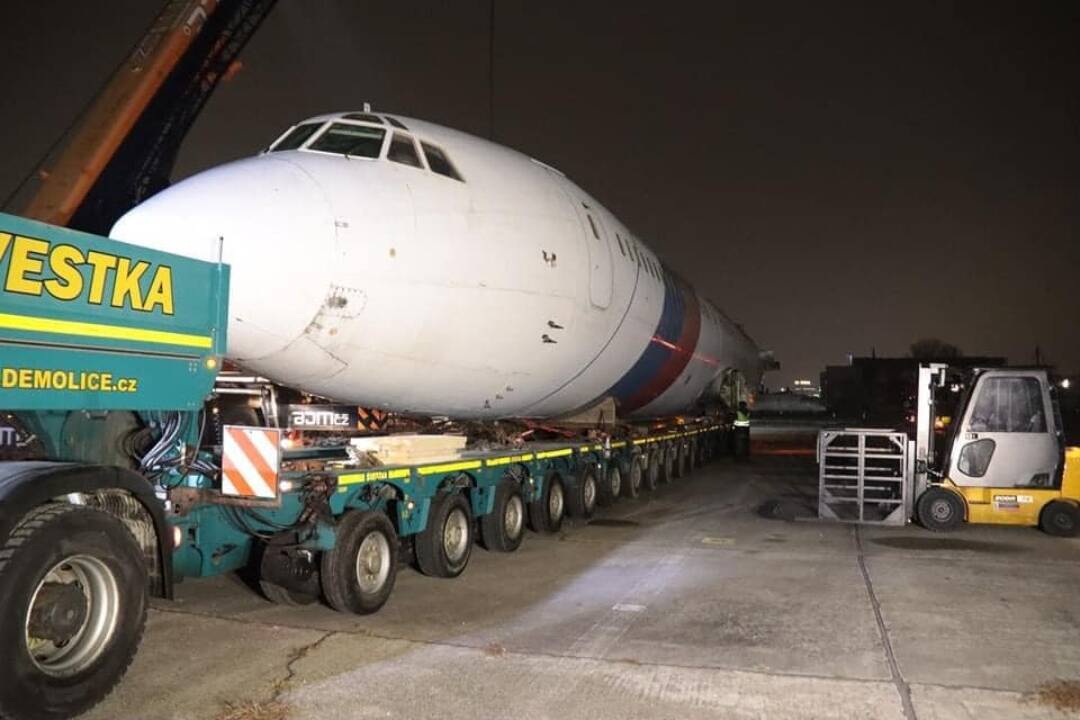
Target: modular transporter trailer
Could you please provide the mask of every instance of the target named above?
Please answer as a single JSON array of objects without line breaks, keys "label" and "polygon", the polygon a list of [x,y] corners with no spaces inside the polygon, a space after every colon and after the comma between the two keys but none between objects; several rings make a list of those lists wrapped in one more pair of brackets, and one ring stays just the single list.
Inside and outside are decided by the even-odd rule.
[{"label": "modular transporter trailer", "polygon": [[557,531],[566,513],[587,518],[596,508],[679,476],[718,451],[726,428],[711,421],[564,443],[527,443],[522,447],[469,453],[446,462],[364,468],[341,449],[283,451],[278,428],[225,425],[218,438],[208,405],[225,348],[229,267],[162,253],[0,213],[0,648],[0,719],[71,717],[100,701],[120,679],[136,653],[151,595],[170,599],[175,581],[245,569],[256,572],[265,596],[278,603],[301,604],[321,599],[340,612],[371,613],[389,598],[401,556],[429,575],[453,577],[465,570],[476,537],[488,551],[514,551],[522,542],[526,525],[539,532]]}]

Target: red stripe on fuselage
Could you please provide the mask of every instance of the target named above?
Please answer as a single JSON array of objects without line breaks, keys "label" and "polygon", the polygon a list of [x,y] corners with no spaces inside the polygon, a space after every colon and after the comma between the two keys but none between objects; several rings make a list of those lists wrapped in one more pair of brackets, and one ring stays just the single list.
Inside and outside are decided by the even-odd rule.
[{"label": "red stripe on fuselage", "polygon": [[[696,295],[692,289],[687,287],[683,289],[684,307],[684,315],[680,336],[671,349],[671,354],[651,380],[637,392],[621,404],[620,408],[625,412],[632,412],[652,402],[671,386],[687,366],[695,353],[701,330],[701,318],[699,305]],[[670,347],[670,343],[659,337],[653,337],[652,342],[662,344],[666,347]]]}]

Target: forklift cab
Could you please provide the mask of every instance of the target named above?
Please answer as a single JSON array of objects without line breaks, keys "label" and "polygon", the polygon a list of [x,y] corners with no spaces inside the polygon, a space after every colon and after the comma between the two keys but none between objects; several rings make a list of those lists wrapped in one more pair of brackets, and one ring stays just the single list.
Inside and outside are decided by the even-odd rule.
[{"label": "forklift cab", "polygon": [[[967,522],[1039,526],[1055,535],[1075,535],[1080,517],[1080,468],[1076,467],[1080,452],[1074,449],[1067,454],[1072,461],[1066,474],[1066,450],[1061,418],[1047,371],[1043,368],[974,370],[956,413],[940,471],[927,473],[935,482],[923,484],[916,506],[918,520],[930,529],[947,530]],[[933,415],[932,387],[931,398],[919,411]],[[933,458],[931,436],[924,457]],[[938,366],[940,375],[928,377],[945,377],[943,366]]]}]

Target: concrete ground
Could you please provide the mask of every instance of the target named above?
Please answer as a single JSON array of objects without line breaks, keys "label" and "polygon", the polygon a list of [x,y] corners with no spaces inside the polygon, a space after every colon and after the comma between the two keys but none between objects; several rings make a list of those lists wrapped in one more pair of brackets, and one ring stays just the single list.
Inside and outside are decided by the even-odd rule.
[{"label": "concrete ground", "polygon": [[[1048,680],[1080,680],[1080,539],[1057,540],[1030,529],[971,527],[944,537],[916,528],[857,527],[813,521],[816,486],[812,456],[758,454],[745,464],[723,459],[640,500],[621,502],[588,524],[569,522],[558,536],[529,535],[518,553],[504,556],[475,549],[469,569],[457,580],[431,579],[405,568],[388,605],[373,617],[344,616],[319,605],[300,608],[273,606],[231,577],[184,583],[175,602],[155,604],[139,656],[119,688],[87,717],[95,720],[224,718],[229,703],[277,701],[291,720],[349,718],[886,718],[931,720],[1077,717],[1040,704],[1032,692]],[[781,515],[808,516],[794,521],[761,516],[757,509],[773,498],[781,500]]]}]

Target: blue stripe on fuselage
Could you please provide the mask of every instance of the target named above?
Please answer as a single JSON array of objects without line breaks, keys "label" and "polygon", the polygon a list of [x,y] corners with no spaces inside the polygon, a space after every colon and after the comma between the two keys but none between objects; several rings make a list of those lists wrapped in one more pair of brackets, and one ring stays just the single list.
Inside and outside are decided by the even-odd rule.
[{"label": "blue stripe on fuselage", "polygon": [[[658,373],[674,352],[651,338],[641,355],[631,368],[610,389],[606,394],[621,402],[631,397],[648,384]],[[653,337],[658,337],[673,344],[677,342],[681,334],[684,321],[684,300],[675,279],[667,275],[666,280],[663,307],[659,322]]]}]

